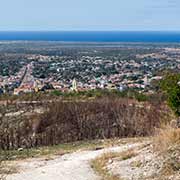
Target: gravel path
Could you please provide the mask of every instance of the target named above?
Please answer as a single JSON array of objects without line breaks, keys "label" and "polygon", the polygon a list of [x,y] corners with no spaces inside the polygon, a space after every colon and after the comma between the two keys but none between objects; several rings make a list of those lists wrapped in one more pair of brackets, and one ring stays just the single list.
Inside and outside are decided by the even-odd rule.
[{"label": "gravel path", "polygon": [[90,161],[98,156],[102,155],[103,153],[112,152],[120,152],[132,148],[136,147],[140,145],[140,143],[133,143],[135,144],[130,144],[124,145],[117,147],[106,148],[104,149],[93,151],[81,151],[70,154],[67,154],[60,157],[58,157],[52,160],[42,160],[34,159],[25,161],[20,163],[20,171],[18,174],[14,174],[7,177],[7,180],[99,180],[100,178],[93,171],[90,165]]}]

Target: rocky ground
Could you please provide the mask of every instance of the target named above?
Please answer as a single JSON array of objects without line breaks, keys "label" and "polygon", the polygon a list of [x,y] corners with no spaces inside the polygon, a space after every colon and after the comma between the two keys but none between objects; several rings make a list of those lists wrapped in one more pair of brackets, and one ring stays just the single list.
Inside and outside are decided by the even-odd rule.
[{"label": "rocky ground", "polygon": [[158,164],[154,161],[155,157],[155,155],[146,147],[147,148],[143,148],[143,150],[136,151],[137,154],[130,157],[126,159],[119,159],[119,157],[115,158],[109,162],[112,162],[108,164],[107,167],[110,172],[116,175],[119,175],[122,179],[133,180],[143,179],[148,177],[152,177],[156,172],[160,165]]},{"label": "rocky ground", "polygon": [[153,148],[150,145],[146,147],[138,150],[135,150],[136,155],[129,158],[123,160],[118,157],[113,159],[114,160],[108,161],[111,162],[107,164],[107,168],[109,172],[120,177],[125,180],[174,180],[179,180],[180,178],[180,172],[175,175],[167,176],[162,175],[163,169],[166,159],[153,152]]}]

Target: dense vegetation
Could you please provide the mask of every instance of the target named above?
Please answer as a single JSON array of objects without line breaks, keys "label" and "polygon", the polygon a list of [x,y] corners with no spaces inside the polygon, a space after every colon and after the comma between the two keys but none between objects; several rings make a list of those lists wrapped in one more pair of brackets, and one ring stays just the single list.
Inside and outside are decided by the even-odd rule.
[{"label": "dense vegetation", "polygon": [[[124,137],[144,136],[151,135],[153,132],[155,127],[159,127],[162,121],[168,121],[170,114],[170,112],[165,105],[145,103],[140,103],[134,100],[119,98],[104,98],[106,97],[92,100],[80,101],[58,101],[50,103],[50,101],[45,108],[44,106],[45,111],[41,114],[37,115],[30,115],[26,116],[21,114],[11,117],[3,116],[1,117],[0,136],[1,136],[0,143],[0,148],[5,149],[15,149],[21,147],[25,147],[27,148],[45,145],[53,145],[65,142],[70,142],[82,140],[88,140],[105,138]],[[30,105],[28,105],[28,112],[30,112]],[[20,109],[24,108],[22,104],[19,108]]]},{"label": "dense vegetation", "polygon": [[152,95],[148,95],[141,93],[134,89],[129,89],[122,91],[117,90],[113,90],[103,89],[105,90],[99,89],[93,89],[95,90],[90,90],[74,92],[74,91],[67,92],[63,92],[59,90],[53,90],[50,92],[45,92],[31,93],[21,94],[20,96],[14,95],[4,94],[0,95],[0,100],[5,101],[11,101],[9,102],[16,101],[40,101],[57,99],[63,99],[67,100],[78,99],[96,98],[105,97],[115,97],[119,98],[120,97],[134,99],[140,101],[151,101],[157,102],[165,100],[160,95],[159,98],[157,94]]},{"label": "dense vegetation", "polygon": [[0,76],[8,76],[13,75],[19,71],[21,67],[22,68],[26,63],[27,65],[27,60],[25,60],[23,56],[19,55],[15,55],[9,54],[10,55],[4,54],[0,54]]},{"label": "dense vegetation", "polygon": [[161,89],[165,92],[167,96],[167,100],[169,105],[174,111],[177,116],[180,116],[180,74],[176,73],[168,73],[165,77],[161,82],[160,85]]}]

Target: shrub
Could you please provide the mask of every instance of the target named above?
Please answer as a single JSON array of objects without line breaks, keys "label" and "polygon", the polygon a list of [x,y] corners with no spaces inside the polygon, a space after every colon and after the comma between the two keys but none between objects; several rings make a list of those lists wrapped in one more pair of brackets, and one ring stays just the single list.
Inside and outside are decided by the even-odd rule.
[{"label": "shrub", "polygon": [[176,129],[169,126],[159,130],[157,135],[155,138],[155,151],[159,153],[163,159],[162,158],[163,164],[163,165],[161,169],[161,175],[166,176],[174,175],[175,173],[180,171],[180,133],[180,129]]},{"label": "shrub", "polygon": [[180,145],[180,130],[179,128],[175,129],[177,128],[173,128],[170,126],[166,126],[161,129],[158,129],[157,134],[155,137],[155,149],[161,152],[166,152],[173,146],[175,146]]},{"label": "shrub", "polygon": [[169,106],[170,106],[177,116],[180,116],[180,84],[179,86],[180,78],[180,74],[167,74],[163,80],[161,81],[160,85],[162,90],[166,93],[168,98],[168,102]]},{"label": "shrub", "polygon": [[[79,99],[75,100],[65,101],[62,100],[49,102],[49,104],[44,109],[44,113],[37,115],[24,116],[24,115],[9,117],[9,119],[5,116],[0,118],[1,122],[0,127],[0,148],[5,150],[16,149],[20,147],[24,147],[28,148],[36,146],[49,145],[54,145],[66,142],[71,142],[75,141],[99,139],[119,137],[128,137],[152,135],[155,128],[160,126],[162,120],[164,121],[169,118],[170,112],[164,105],[156,105],[145,102],[140,102],[130,99],[112,97],[108,98],[100,98],[80,100]],[[25,107],[19,105],[19,110],[21,110]],[[30,106],[28,103],[28,109],[25,111],[30,111]]]}]

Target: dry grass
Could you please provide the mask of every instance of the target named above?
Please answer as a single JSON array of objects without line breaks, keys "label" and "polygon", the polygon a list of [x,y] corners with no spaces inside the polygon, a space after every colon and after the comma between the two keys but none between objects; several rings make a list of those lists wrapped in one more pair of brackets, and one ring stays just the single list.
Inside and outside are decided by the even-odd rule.
[{"label": "dry grass", "polygon": [[138,160],[137,161],[133,161],[131,164],[131,167],[138,168],[139,168],[143,165],[142,161]]},{"label": "dry grass", "polygon": [[173,146],[180,145],[180,128],[176,129],[177,128],[173,128],[169,126],[165,126],[167,127],[163,127],[163,128],[158,130],[156,137],[155,135],[154,147],[156,151],[162,152],[166,152]]},{"label": "dry grass", "polygon": [[168,126],[159,130],[156,137],[155,136],[154,146],[154,150],[162,156],[163,166],[161,170],[161,176],[167,176],[176,175],[180,170],[180,129],[173,128],[169,126]]},{"label": "dry grass", "polygon": [[82,150],[95,150],[104,148],[109,147],[111,147],[119,145],[123,145],[129,143],[133,143],[146,141],[147,138],[141,137],[139,138],[127,138],[117,139],[119,138],[111,139],[105,139],[86,141],[79,141],[71,143],[67,143],[51,146],[46,146],[37,148],[23,149],[21,150],[23,151],[14,150],[4,151],[0,150],[0,158],[2,161],[6,161],[22,159],[33,158],[53,158],[54,156],[58,156],[77,151]]},{"label": "dry grass", "polygon": [[113,161],[113,159],[126,160],[135,156],[136,156],[136,153],[132,150],[130,148],[130,150],[122,152],[118,153],[120,152],[112,152],[106,153],[99,157],[93,160],[91,163],[92,168],[102,177],[102,180],[122,180],[122,178],[116,175],[110,174],[107,169],[106,167],[108,163],[112,163]]},{"label": "dry grass", "polygon": [[[13,164],[8,164],[4,162],[1,166],[0,169],[0,175],[3,176],[10,174],[13,174],[18,172],[18,167]],[[0,179],[1,180],[1,177]]]},{"label": "dry grass", "polygon": [[137,154],[134,150],[130,149],[130,150],[120,153],[120,159],[122,160],[126,160],[131,158],[137,155]]},{"label": "dry grass", "polygon": [[103,154],[102,156],[97,158],[92,161],[91,165],[94,170],[102,177],[102,180],[121,180],[120,178],[114,175],[108,173],[106,167],[107,164],[109,160],[110,160],[114,157],[116,157],[119,155],[116,153],[106,153],[108,154]]},{"label": "dry grass", "polygon": [[6,162],[1,162],[0,165],[0,180],[6,180],[7,175],[17,173],[18,172],[18,168],[14,165],[12,163],[12,165],[4,163]]},{"label": "dry grass", "polygon": [[5,151],[0,150],[0,158],[2,161],[6,161],[22,159],[31,158],[40,158],[38,157],[45,158],[51,158],[55,156],[58,156],[74,152],[80,150],[88,150],[95,149],[97,148],[106,146],[108,143],[108,142],[100,140],[95,140],[97,141],[79,141],[72,143],[67,143],[51,146],[46,146],[37,148],[23,149],[21,151],[17,150],[13,150]]}]

